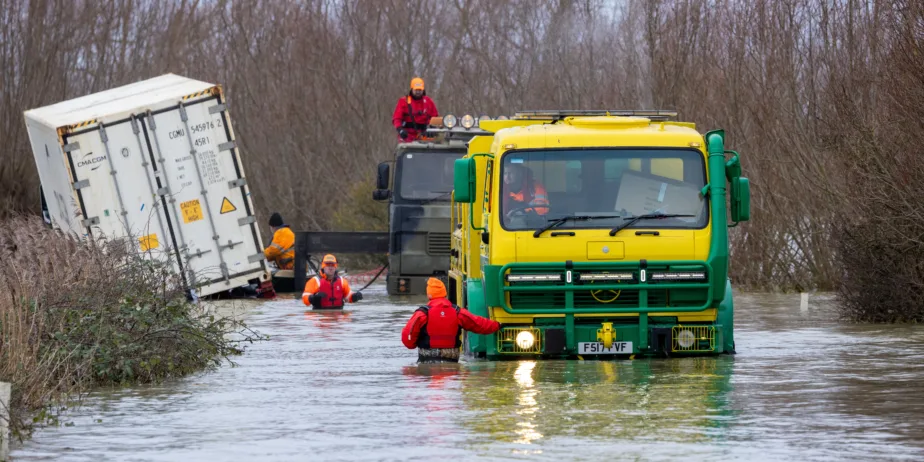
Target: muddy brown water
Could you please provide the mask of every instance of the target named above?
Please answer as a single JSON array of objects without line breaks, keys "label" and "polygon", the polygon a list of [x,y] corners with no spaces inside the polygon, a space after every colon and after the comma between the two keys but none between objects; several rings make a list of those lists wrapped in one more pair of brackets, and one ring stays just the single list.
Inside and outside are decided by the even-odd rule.
[{"label": "muddy brown water", "polygon": [[916,459],[924,458],[924,326],[855,325],[837,322],[828,296],[814,294],[804,308],[798,295],[743,294],[736,297],[736,355],[706,358],[599,361],[472,361],[454,365],[417,365],[415,353],[402,347],[398,333],[419,300],[389,298],[380,287],[373,287],[363,302],[342,313],[306,312],[300,301],[240,302],[220,309],[243,316],[254,329],[271,336],[271,340],[255,344],[231,366],[166,384],[95,392],[65,419],[70,425],[40,429],[31,440],[13,450],[14,461],[368,460],[495,459],[583,460],[626,459],[660,460],[793,459],[799,460]]}]

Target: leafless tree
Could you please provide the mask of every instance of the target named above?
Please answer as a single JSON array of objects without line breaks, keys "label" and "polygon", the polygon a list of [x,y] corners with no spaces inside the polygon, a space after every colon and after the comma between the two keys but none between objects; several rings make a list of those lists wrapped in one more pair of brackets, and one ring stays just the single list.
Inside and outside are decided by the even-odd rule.
[{"label": "leafless tree", "polygon": [[[729,147],[738,151],[753,186],[753,221],[732,230],[733,276],[741,286],[787,290],[832,289],[845,277],[832,237],[846,215],[887,215],[898,220],[917,220],[897,213],[913,205],[920,144],[912,132],[921,132],[922,84],[907,56],[919,53],[923,34],[919,2],[874,0],[758,0],[630,0],[622,3],[597,0],[455,0],[439,2],[421,0],[343,1],[327,0],[153,1],[0,0],[0,143],[0,212],[36,210],[39,189],[21,111],[171,71],[225,85],[260,217],[278,211],[300,229],[381,228],[381,212],[356,189],[359,182],[370,185],[376,163],[388,158],[395,142],[389,116],[411,77],[421,75],[442,112],[505,115],[517,110],[549,108],[674,108],[701,129],[726,128]],[[901,238],[917,244],[921,236],[902,227]]]}]

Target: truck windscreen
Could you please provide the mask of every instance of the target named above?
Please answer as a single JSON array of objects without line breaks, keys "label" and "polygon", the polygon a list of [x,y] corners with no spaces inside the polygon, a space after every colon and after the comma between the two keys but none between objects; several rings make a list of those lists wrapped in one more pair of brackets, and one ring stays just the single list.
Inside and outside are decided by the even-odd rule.
[{"label": "truck windscreen", "polygon": [[699,229],[706,226],[708,218],[707,200],[700,194],[706,179],[704,156],[700,152],[692,149],[596,149],[592,150],[541,150],[508,152],[501,160],[501,196],[502,226],[508,230],[533,230],[545,226],[549,221],[571,216],[582,217],[563,222],[555,229],[596,228],[615,228],[633,217],[648,214],[664,214],[672,217],[636,220],[628,228],[662,228]]},{"label": "truck windscreen", "polygon": [[411,200],[442,200],[449,201],[453,185],[453,169],[455,160],[464,156],[464,152],[451,152],[425,153],[418,152],[402,154],[397,160],[398,194],[402,199]]}]

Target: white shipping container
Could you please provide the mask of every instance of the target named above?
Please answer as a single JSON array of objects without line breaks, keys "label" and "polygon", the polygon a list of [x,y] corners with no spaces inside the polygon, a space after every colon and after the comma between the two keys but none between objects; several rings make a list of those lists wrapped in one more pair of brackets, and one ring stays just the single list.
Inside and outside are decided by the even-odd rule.
[{"label": "white shipping container", "polygon": [[186,284],[204,296],[241,286],[253,280],[266,281],[269,276],[250,195],[221,87],[171,74],[25,112],[25,121],[53,227],[88,239],[129,237],[138,250],[154,258],[168,258],[184,277]]}]

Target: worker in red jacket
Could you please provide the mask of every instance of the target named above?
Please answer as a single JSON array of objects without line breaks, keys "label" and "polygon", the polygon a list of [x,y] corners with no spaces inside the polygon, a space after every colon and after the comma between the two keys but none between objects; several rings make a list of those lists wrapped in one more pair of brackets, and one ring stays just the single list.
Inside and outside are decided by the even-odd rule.
[{"label": "worker in red jacket", "polygon": [[418,362],[458,362],[460,354],[461,340],[460,334],[462,329],[479,334],[492,334],[500,328],[499,322],[475,315],[468,311],[453,304],[448,300],[445,286],[439,279],[429,278],[427,284],[427,294],[430,301],[426,307],[422,306],[415,312],[402,331],[402,342],[409,349],[418,348]]},{"label": "worker in red jacket", "polygon": [[426,96],[424,81],[421,77],[416,77],[411,80],[409,93],[398,100],[393,116],[393,126],[397,130],[399,138],[404,142],[410,142],[415,140],[426,131],[431,117],[438,117],[439,113],[432,99]]}]

